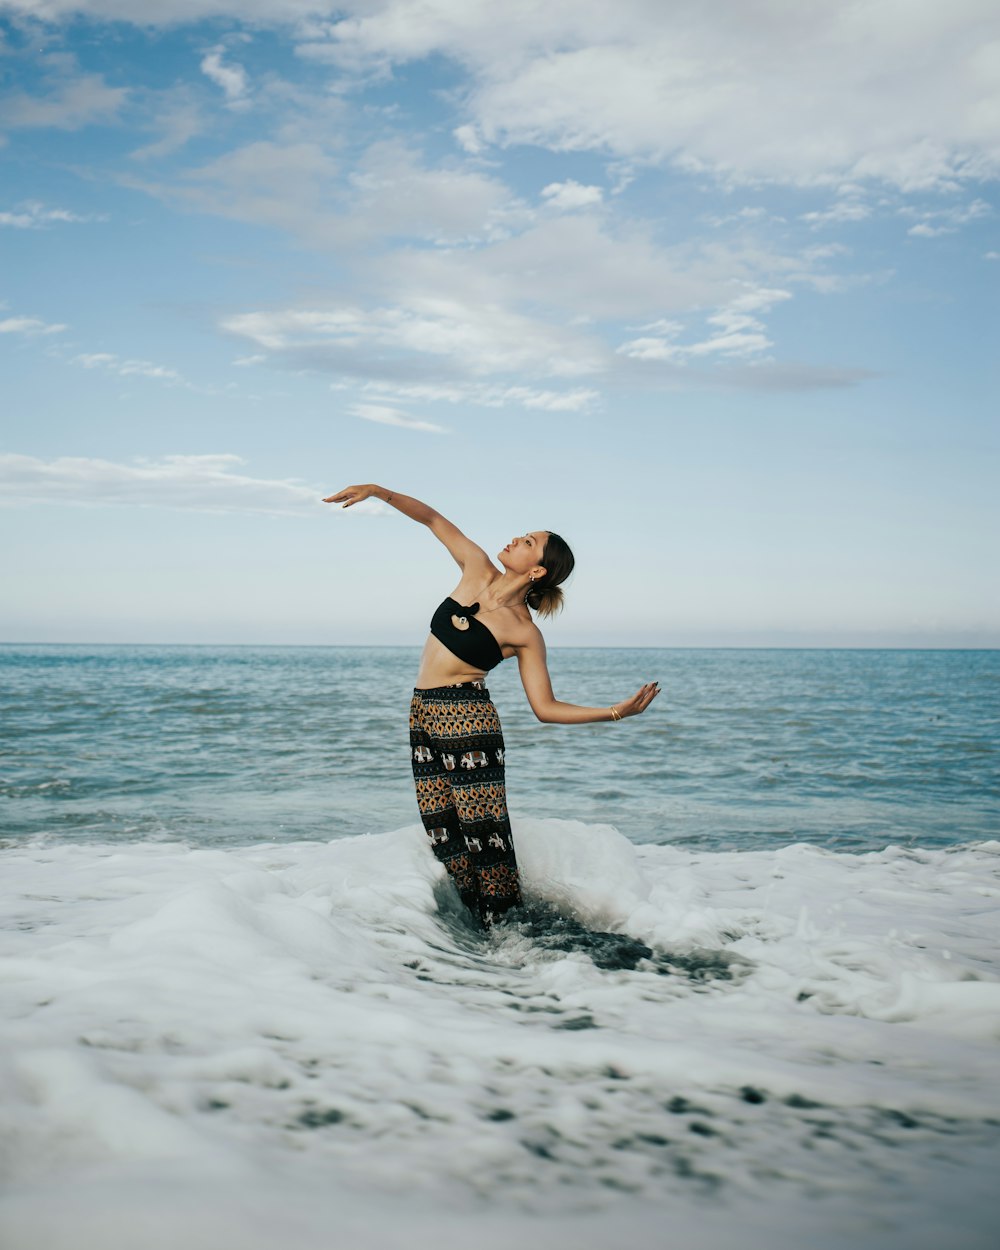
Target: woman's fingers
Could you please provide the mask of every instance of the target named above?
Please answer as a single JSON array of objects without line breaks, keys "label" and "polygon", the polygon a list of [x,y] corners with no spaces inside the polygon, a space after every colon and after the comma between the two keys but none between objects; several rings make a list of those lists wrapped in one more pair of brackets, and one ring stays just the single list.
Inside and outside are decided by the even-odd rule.
[{"label": "woman's fingers", "polygon": [[361,486],[350,486],[343,489],[337,493],[323,499],[323,502],[332,503],[338,503],[343,502],[344,507],[348,507],[353,503],[357,502],[366,497],[366,488]]},{"label": "woman's fingers", "polygon": [[636,694],[622,704],[622,716],[641,714],[660,691],[658,684],[654,681],[643,685]]}]

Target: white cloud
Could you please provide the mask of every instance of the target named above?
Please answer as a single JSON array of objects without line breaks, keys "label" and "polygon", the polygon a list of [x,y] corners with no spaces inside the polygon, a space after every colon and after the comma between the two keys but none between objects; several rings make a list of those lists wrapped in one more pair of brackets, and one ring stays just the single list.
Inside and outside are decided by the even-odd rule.
[{"label": "white cloud", "polygon": [[[716,242],[657,247],[644,230],[633,225],[616,238],[608,223],[587,214],[544,219],[514,237],[473,249],[398,248],[367,269],[370,300],[315,300],[312,305],[251,311],[226,317],[221,328],[248,341],[280,368],[313,370],[380,389],[385,399],[468,402],[489,406],[515,405],[553,411],[584,411],[595,403],[594,383],[621,378],[624,359],[750,359],[773,346],[759,315],[790,296],[793,284],[824,290],[840,289],[844,281],[823,267],[844,255],[843,245],[827,243],[787,257],[747,241],[737,248]],[[610,344],[622,342],[620,323],[675,318],[683,325],[700,309],[716,310],[706,324],[706,334],[693,343],[655,329],[629,341],[616,352]],[[645,386],[669,379],[648,369],[641,380]]]},{"label": "white cloud", "polygon": [[118,174],[118,183],[181,207],[287,231],[314,246],[326,247],[346,240],[337,215],[343,190],[336,161],[317,142],[279,143],[264,139],[236,148],[203,165],[184,170],[173,183],[152,183],[131,174]]},{"label": "white cloud", "polygon": [[454,129],[453,136],[464,151],[474,156],[483,153],[485,146],[474,125],[465,124]]},{"label": "white cloud", "polygon": [[769,220],[784,223],[786,218],[769,213],[767,209],[762,206],[751,206],[747,205],[732,213],[708,215],[705,219],[710,225],[716,228],[735,223],[744,224],[749,222]]},{"label": "white cloud", "polygon": [[275,225],[307,233],[326,207],[323,195],[334,182],[339,167],[320,146],[314,143],[280,144],[263,140],[245,145],[201,166],[185,171],[183,177],[190,186],[167,188],[169,194],[186,201],[194,207],[265,225]]},{"label": "white cloud", "polygon": [[768,311],[777,303],[790,299],[791,293],[784,290],[763,288],[744,292],[705,320],[711,329],[707,337],[693,342],[683,343],[676,341],[684,326],[675,321],[661,321],[639,328],[647,332],[642,337],[623,343],[618,350],[624,356],[641,361],[663,361],[681,364],[693,359],[712,357],[747,360],[758,357],[774,344],[767,336],[765,323],[756,314]]},{"label": "white cloud", "polygon": [[80,215],[65,209],[47,209],[42,203],[35,201],[26,201],[16,207],[15,211],[0,211],[0,226],[5,226],[22,229],[40,229],[54,223],[82,223],[108,220],[104,215]]},{"label": "white cloud", "polygon": [[0,454],[0,496],[7,505],[39,503],[53,504],[154,506],[214,512],[254,512],[300,515],[319,505],[321,493],[293,480],[268,480],[251,477],[235,471],[246,461],[236,455],[169,455],[158,458],[139,458],[128,464],[86,457],[61,457],[47,461],[27,455]]},{"label": "white cloud", "polygon": [[509,235],[532,221],[534,214],[498,177],[448,161],[429,168],[418,148],[396,139],[373,142],[348,166],[318,141],[293,139],[300,127],[297,122],[281,129],[289,135],[287,141],[259,140],[234,149],[202,165],[186,169],[170,182],[151,182],[126,172],[116,175],[120,184],[179,206],[287,231],[310,247],[350,252],[394,238],[428,241],[440,247],[474,246]]},{"label": "white cloud", "polygon": [[666,4],[661,0],[507,0],[306,0],[144,0],[140,14],[133,0],[8,0],[7,10],[50,20],[73,14],[169,26],[211,16],[293,28],[300,40],[298,53],[348,72],[390,74],[393,65],[438,55],[449,58],[465,70],[464,117],[454,131],[457,142],[476,155],[488,144],[531,143],[562,151],[600,151],[627,162],[663,161],[735,182],[773,181],[797,185],[835,185],[846,178],[916,189],[1000,174],[1000,37],[994,0],[906,0],[869,0],[861,5],[825,0],[795,6],[778,0],[720,0],[716,5]]},{"label": "white cloud", "polygon": [[405,382],[479,378],[515,372],[563,377],[589,373],[597,367],[592,351],[580,336],[492,303],[473,304],[442,296],[413,296],[403,303],[366,309],[355,305],[333,305],[320,309],[291,309],[242,313],[224,319],[222,328],[284,358],[284,363],[354,376],[386,378]]},{"label": "white cloud", "polygon": [[831,224],[839,224],[855,222],[864,220],[871,216],[872,210],[871,206],[859,199],[851,197],[836,201],[829,209],[801,214],[799,218],[815,228]]},{"label": "white cloud", "polygon": [[197,104],[184,96],[183,90],[179,89],[168,93],[166,102],[147,125],[154,133],[159,132],[159,138],[134,150],[129,154],[132,159],[140,161],[153,160],[170,154],[185,146],[190,140],[206,128]]},{"label": "white cloud", "polygon": [[148,361],[137,359],[124,359],[112,353],[82,353],[73,357],[70,363],[78,364],[87,369],[99,368],[123,377],[138,376],[174,384],[187,385],[181,375],[174,369]]},{"label": "white cloud", "polygon": [[909,236],[931,238],[954,233],[962,226],[992,215],[993,211],[990,205],[982,199],[977,199],[967,204],[953,206],[943,209],[935,210],[917,209],[911,206],[905,206],[899,211],[906,216],[918,216],[922,219],[907,231]]},{"label": "white cloud", "polygon": [[599,204],[603,201],[603,191],[599,186],[589,185],[581,185],[572,179],[562,183],[553,183],[544,187],[541,193],[548,206],[558,211],[567,211]]},{"label": "white cloud", "polygon": [[69,326],[59,323],[47,323],[38,318],[25,316],[14,316],[0,320],[0,334],[22,334],[29,336],[51,335],[64,332]]},{"label": "white cloud", "polygon": [[512,0],[501,7],[488,0],[354,0],[340,22],[316,23],[309,29],[310,52],[344,67],[378,67],[443,53],[460,63],[468,73],[467,121],[482,143],[530,143],[562,151],[596,150],[627,159],[666,161],[744,183],[760,180],[806,185],[876,178],[907,189],[1000,174],[1000,94],[995,63],[997,12],[990,0],[966,0],[946,7],[934,0],[910,0],[902,17],[897,0],[871,0],[863,6],[825,0],[795,7],[769,0],[727,0],[712,6],[664,5],[661,0],[588,0],[540,5],[533,0]]},{"label": "white cloud", "polygon": [[20,91],[13,92],[0,99],[0,128],[50,128],[75,131],[92,124],[115,121],[129,93],[128,88],[108,87],[100,74],[85,74],[72,78],[57,81],[48,95],[33,95]]},{"label": "white cloud", "polygon": [[[614,364],[604,325],[612,320],[638,321],[725,305],[735,279],[756,286],[800,282],[831,290],[839,280],[824,270],[834,252],[778,256],[744,233],[737,247],[719,241],[660,243],[659,224],[603,212],[569,211],[603,204],[602,188],[568,179],[545,185],[541,198],[558,214],[524,204],[496,174],[452,155],[429,167],[419,149],[396,138],[369,144],[353,161],[347,148],[331,154],[322,143],[257,140],[180,174],[174,184],[150,184],[126,175],[120,181],[176,204],[287,231],[300,241],[342,257],[345,289],[355,293],[332,304],[341,321],[325,317],[324,303],[228,319],[225,327],[282,358],[275,363],[365,380],[381,376],[395,384],[439,385],[523,371],[530,391],[540,379],[598,374]],[[752,224],[763,210],[748,207],[738,218]],[[292,335],[281,332],[285,317],[300,317]],[[559,395],[558,404],[589,402]]]},{"label": "white cloud", "polygon": [[588,213],[545,217],[521,233],[476,250],[442,252],[416,248],[396,250],[385,267],[384,281],[407,293],[432,290],[459,303],[531,308],[538,321],[538,310],[561,323],[575,323],[575,332],[597,352],[593,338],[582,336],[583,317],[598,324],[619,319],[633,321],[723,305],[731,298],[734,280],[755,287],[800,282],[809,282],[825,273],[826,256],[775,253],[751,239],[731,245],[714,239],[663,245],[655,241],[654,226],[632,220],[618,225],[598,215]]},{"label": "white cloud", "polygon": [[[319,371],[362,385],[381,379],[387,387],[445,389],[467,402],[580,412],[595,402],[592,380],[616,375],[626,358],[756,360],[773,346],[760,316],[731,308],[733,281],[752,289],[843,286],[832,251],[781,255],[756,240],[753,227],[776,220],[758,205],[736,210],[736,243],[683,238],[683,211],[670,216],[669,235],[658,207],[647,223],[636,219],[646,198],[650,162],[660,160],[731,179],[775,177],[822,183],[835,203],[806,216],[808,225],[859,219],[877,200],[867,183],[843,180],[852,167],[836,109],[828,120],[833,132],[813,133],[809,153],[827,161],[809,174],[783,130],[750,132],[749,118],[778,90],[771,78],[786,76],[785,126],[796,124],[789,104],[798,71],[780,56],[797,38],[808,49],[819,31],[838,30],[844,20],[823,0],[812,10],[745,0],[736,23],[747,37],[747,65],[738,60],[742,45],[697,8],[623,0],[620,8],[588,0],[539,6],[512,0],[512,15],[477,1],[430,0],[399,6],[392,0],[348,1],[327,11],[345,19],[302,24],[302,36],[357,65],[391,63],[419,56],[450,56],[467,75],[443,100],[463,110],[443,127],[446,152],[431,159],[402,137],[364,146],[368,124],[384,135],[384,115],[357,107],[341,76],[329,86],[356,125],[330,126],[326,115],[306,140],[299,115],[324,94],[255,73],[254,94],[265,135],[168,179],[120,179],[181,207],[285,231],[301,243],[337,253],[337,294],[326,298],[312,285],[311,303],[228,317],[224,328],[246,340],[236,363],[260,363],[263,353],[278,366]],[[590,80],[595,95],[621,88],[604,122],[588,103],[573,134],[556,118],[530,117],[531,97],[518,100],[508,119],[490,111],[492,95],[552,74],[569,77],[570,100],[583,89],[571,75],[610,57],[622,70],[620,81]],[[587,146],[612,154],[606,162],[546,160],[548,184],[526,204],[480,155],[493,146],[527,138],[562,149]],[[205,54],[201,69],[235,101],[246,97],[248,84],[231,36]],[[177,371],[146,361],[112,357],[101,367],[177,382]],[[650,330],[622,345],[622,325],[673,319],[690,328],[674,335]],[[248,22],[296,16],[262,1],[239,8]],[[638,169],[645,179],[626,205],[614,198]],[[172,150],[167,134],[132,155],[145,158]],[[173,137],[181,144],[199,122],[191,109]],[[155,0],[143,17],[183,13]],[[703,54],[718,46],[718,74],[708,72]],[[219,97],[195,72],[197,98]],[[395,135],[414,121],[401,112],[391,123]],[[752,28],[759,18],[774,46]],[[563,110],[561,99],[535,104]],[[717,310],[696,334],[705,310]]]},{"label": "white cloud", "polygon": [[363,390],[381,397],[430,403],[470,404],[490,408],[502,408],[508,406],[519,406],[527,409],[557,412],[578,412],[587,410],[594,406],[599,397],[598,391],[587,388],[574,388],[562,391],[522,386],[501,386],[478,383],[450,384],[404,384],[392,386],[382,382],[371,382],[364,385]]},{"label": "white cloud", "polygon": [[351,408],[352,414],[364,420],[423,432],[438,433],[446,432],[444,427],[436,424],[412,418],[396,409],[387,406],[363,403],[356,403]]},{"label": "white cloud", "polygon": [[423,164],[421,152],[398,140],[377,141],[367,149],[349,178],[353,193],[349,213],[344,219],[357,237],[362,227],[366,233],[428,239],[439,244],[474,242],[504,234],[530,220],[530,212],[500,179],[477,170],[445,164],[432,169]]},{"label": "white cloud", "polygon": [[229,106],[233,108],[242,108],[248,105],[248,79],[244,67],[237,63],[224,64],[222,57],[225,50],[221,45],[207,52],[200,64],[200,69],[206,76],[224,91]]},{"label": "white cloud", "polygon": [[606,173],[611,185],[611,196],[619,196],[634,182],[636,174],[636,165],[630,161],[612,161],[607,166]]},{"label": "white cloud", "polygon": [[984,255],[985,259],[993,261],[1000,260],[1000,252],[994,251],[987,251]]}]

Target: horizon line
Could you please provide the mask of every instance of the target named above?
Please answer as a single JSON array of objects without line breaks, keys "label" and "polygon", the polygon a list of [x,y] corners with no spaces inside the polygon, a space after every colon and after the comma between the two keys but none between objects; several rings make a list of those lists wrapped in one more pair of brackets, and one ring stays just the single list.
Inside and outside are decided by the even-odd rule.
[{"label": "horizon line", "polygon": [[[987,652],[1000,651],[1000,645],[992,646],[873,644],[800,645],[790,644],[673,644],[661,645],[645,644],[633,645],[611,644],[551,644],[547,650],[732,650],[765,651],[783,650],[794,651],[932,651]],[[0,640],[0,647],[164,647],[187,648],[249,648],[401,650],[420,651],[422,644],[382,644],[246,642],[126,642]]]}]

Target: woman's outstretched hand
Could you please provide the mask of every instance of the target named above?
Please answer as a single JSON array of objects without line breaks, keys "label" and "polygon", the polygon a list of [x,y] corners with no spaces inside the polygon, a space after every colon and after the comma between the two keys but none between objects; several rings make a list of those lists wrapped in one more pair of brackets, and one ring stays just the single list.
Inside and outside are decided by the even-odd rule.
[{"label": "woman's outstretched hand", "polygon": [[345,487],[337,493],[323,499],[327,503],[342,503],[345,508],[375,495],[379,488],[373,484],[364,484]]},{"label": "woman's outstretched hand", "polygon": [[630,698],[613,706],[622,718],[638,715],[645,711],[653,700],[660,692],[660,688],[656,682],[651,682],[643,685],[637,693]]}]

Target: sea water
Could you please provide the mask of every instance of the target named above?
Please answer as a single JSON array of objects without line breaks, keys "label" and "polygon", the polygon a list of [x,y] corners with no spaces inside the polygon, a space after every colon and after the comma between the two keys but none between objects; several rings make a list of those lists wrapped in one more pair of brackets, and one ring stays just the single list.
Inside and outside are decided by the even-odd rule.
[{"label": "sea water", "polygon": [[137,1248],[507,1246],[602,1250],[629,1236],[653,1246],[992,1246],[1000,1123],[1000,788],[997,765],[1000,652],[553,649],[549,659],[557,698],[606,706],[656,678],[664,690],[645,716],[622,724],[558,727],[535,722],[510,663],[489,676],[505,730],[512,823],[528,906],[518,920],[485,936],[473,930],[418,824],[409,771],[406,714],[418,652],[408,648],[0,647],[0,1163],[0,1244],[21,1250]]},{"label": "sea water", "polygon": [[[645,717],[625,724],[545,725],[533,718],[511,662],[488,676],[507,739],[508,789],[514,813],[613,824],[633,843],[757,851],[798,842],[851,851],[877,850],[891,844],[945,847],[997,835],[1000,806],[1000,651],[967,651],[553,649],[549,662],[557,698],[600,707],[630,696],[645,680],[658,680],[664,690]],[[37,834],[79,842],[182,838],[202,847],[383,833],[413,821],[416,811],[408,762],[407,711],[419,654],[415,648],[0,646],[0,795],[5,836]]]}]

